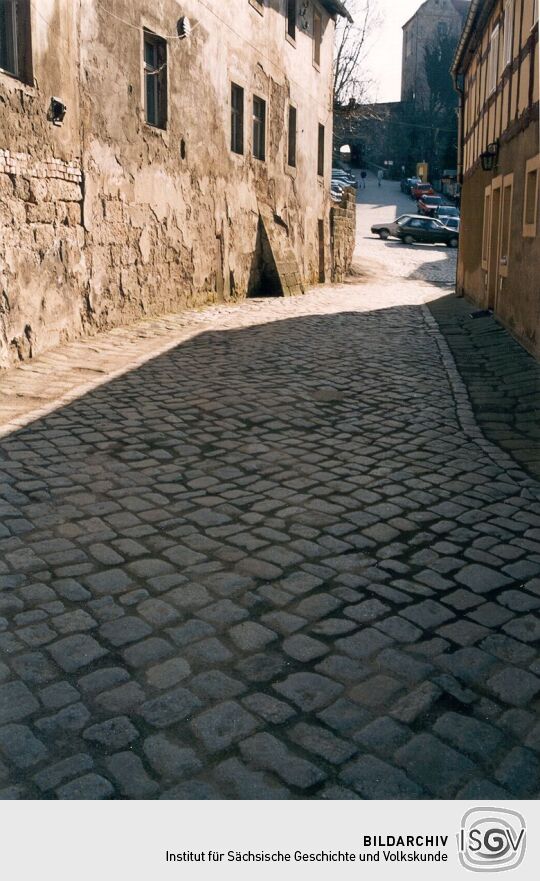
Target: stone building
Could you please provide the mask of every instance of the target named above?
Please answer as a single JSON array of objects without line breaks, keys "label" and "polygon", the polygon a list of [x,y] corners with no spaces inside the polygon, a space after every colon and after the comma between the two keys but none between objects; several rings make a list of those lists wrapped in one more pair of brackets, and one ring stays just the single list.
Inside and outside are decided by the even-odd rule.
[{"label": "stone building", "polygon": [[417,11],[403,26],[403,47],[401,100],[426,107],[429,103],[429,86],[427,80],[424,61],[426,48],[435,44],[442,38],[455,39],[456,46],[470,5],[470,0],[426,0]]},{"label": "stone building", "polygon": [[460,171],[462,176],[462,221],[458,267],[458,290],[475,301],[481,307],[493,309],[500,320],[527,349],[538,357],[540,353],[540,267],[539,202],[540,170],[538,0],[472,0],[470,13],[454,64],[454,74],[461,97]]},{"label": "stone building", "polygon": [[139,0],[4,0],[0,5],[0,366],[5,367],[67,339],[151,315],[217,300],[226,301],[257,293],[291,293],[331,275],[329,187],[332,146],[332,62],[335,16],[347,14],[340,0]]}]

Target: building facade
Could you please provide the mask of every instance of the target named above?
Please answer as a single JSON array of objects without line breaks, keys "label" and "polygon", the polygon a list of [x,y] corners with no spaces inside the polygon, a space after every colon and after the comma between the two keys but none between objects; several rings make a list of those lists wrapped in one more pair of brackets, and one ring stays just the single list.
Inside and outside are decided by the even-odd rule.
[{"label": "building facade", "polygon": [[454,39],[457,45],[470,4],[469,0],[426,0],[412,17],[403,25],[403,47],[401,100],[425,107],[429,105],[430,88],[427,79],[425,65],[425,50],[445,38]]},{"label": "building facade", "polygon": [[4,0],[0,5],[0,368],[66,340],[141,318],[217,300],[226,301],[258,293],[290,293],[330,275],[330,229],[328,184],[332,151],[332,67],[335,18],[346,11],[338,0],[159,0],[153,4],[140,0]]},{"label": "building facade", "polygon": [[531,353],[540,356],[540,272],[539,197],[540,168],[538,18],[538,0],[473,0],[470,13],[454,64],[454,77],[462,95],[460,170],[462,177],[462,219],[458,265],[458,291],[471,298],[481,307],[493,309],[498,318]]}]

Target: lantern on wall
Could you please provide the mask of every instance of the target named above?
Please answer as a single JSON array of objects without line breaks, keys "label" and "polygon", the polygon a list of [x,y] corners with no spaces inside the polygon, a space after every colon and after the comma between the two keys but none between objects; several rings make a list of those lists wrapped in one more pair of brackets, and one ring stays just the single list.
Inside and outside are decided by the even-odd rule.
[{"label": "lantern on wall", "polygon": [[489,144],[484,152],[480,156],[483,171],[493,171],[497,164],[499,149],[499,141],[494,142]]}]

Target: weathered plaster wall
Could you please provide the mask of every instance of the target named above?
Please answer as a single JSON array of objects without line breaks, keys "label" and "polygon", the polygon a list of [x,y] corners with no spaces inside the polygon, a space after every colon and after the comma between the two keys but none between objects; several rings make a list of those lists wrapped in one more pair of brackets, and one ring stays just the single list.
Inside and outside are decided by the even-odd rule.
[{"label": "weathered plaster wall", "polygon": [[[39,4],[39,15],[32,6],[33,83],[29,85],[0,73],[0,368],[83,330],[87,275],[83,249],[84,238],[81,223],[82,190],[81,185],[77,73],[78,65],[77,5],[69,0],[47,0]],[[56,128],[47,119],[47,110],[52,96],[62,97],[69,109],[64,125]]]},{"label": "weathered plaster wall", "polygon": [[[334,22],[323,12],[324,36],[320,71],[313,65],[312,2],[302,4],[295,46],[285,40],[284,0],[268,0],[263,16],[246,0],[202,4],[195,0],[158,0],[153,4],[123,0],[83,0],[45,0],[38,15],[33,8],[34,84],[30,87],[0,73],[1,150],[26,154],[20,171],[0,172],[3,234],[0,238],[0,361],[1,367],[76,335],[124,323],[140,317],[212,301],[233,299],[256,292],[262,273],[257,262],[260,212],[275,219],[277,240],[296,261],[301,284],[319,281],[319,219],[325,223],[325,263],[330,273],[329,200],[324,181],[317,174],[318,123],[326,127],[326,183],[330,175],[332,135],[331,74]],[[168,123],[166,132],[147,126],[143,113],[142,25],[168,39]],[[245,88],[245,156],[230,152],[230,98],[231,80]],[[252,156],[251,107],[253,92],[267,100],[267,158],[263,163]],[[289,102],[298,108],[298,158],[296,170],[287,167],[287,123]],[[65,123],[59,129],[46,120],[47,107],[53,94],[69,105]],[[195,29],[189,39],[172,38],[180,14],[189,16]],[[57,162],[47,167],[50,158],[70,163],[78,178],[62,180]]]},{"label": "weathered plaster wall", "polygon": [[333,205],[331,209],[331,223],[332,265],[332,280],[336,282],[343,282],[349,273],[352,265],[356,241],[356,194],[354,188],[347,188],[344,192],[340,203]]}]

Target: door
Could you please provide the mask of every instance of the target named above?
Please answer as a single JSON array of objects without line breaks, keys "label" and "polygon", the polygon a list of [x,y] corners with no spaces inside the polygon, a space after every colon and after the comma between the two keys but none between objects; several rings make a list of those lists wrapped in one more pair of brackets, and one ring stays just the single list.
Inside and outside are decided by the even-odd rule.
[{"label": "door", "polygon": [[326,278],[325,273],[325,249],[324,226],[324,220],[318,220],[318,243],[319,265],[318,275],[319,277],[319,283],[324,283]]},{"label": "door", "polygon": [[488,265],[487,290],[488,309],[495,309],[499,284],[499,254],[500,232],[501,210],[501,191],[502,179],[498,178],[493,181],[491,196],[491,210],[489,232]]}]

